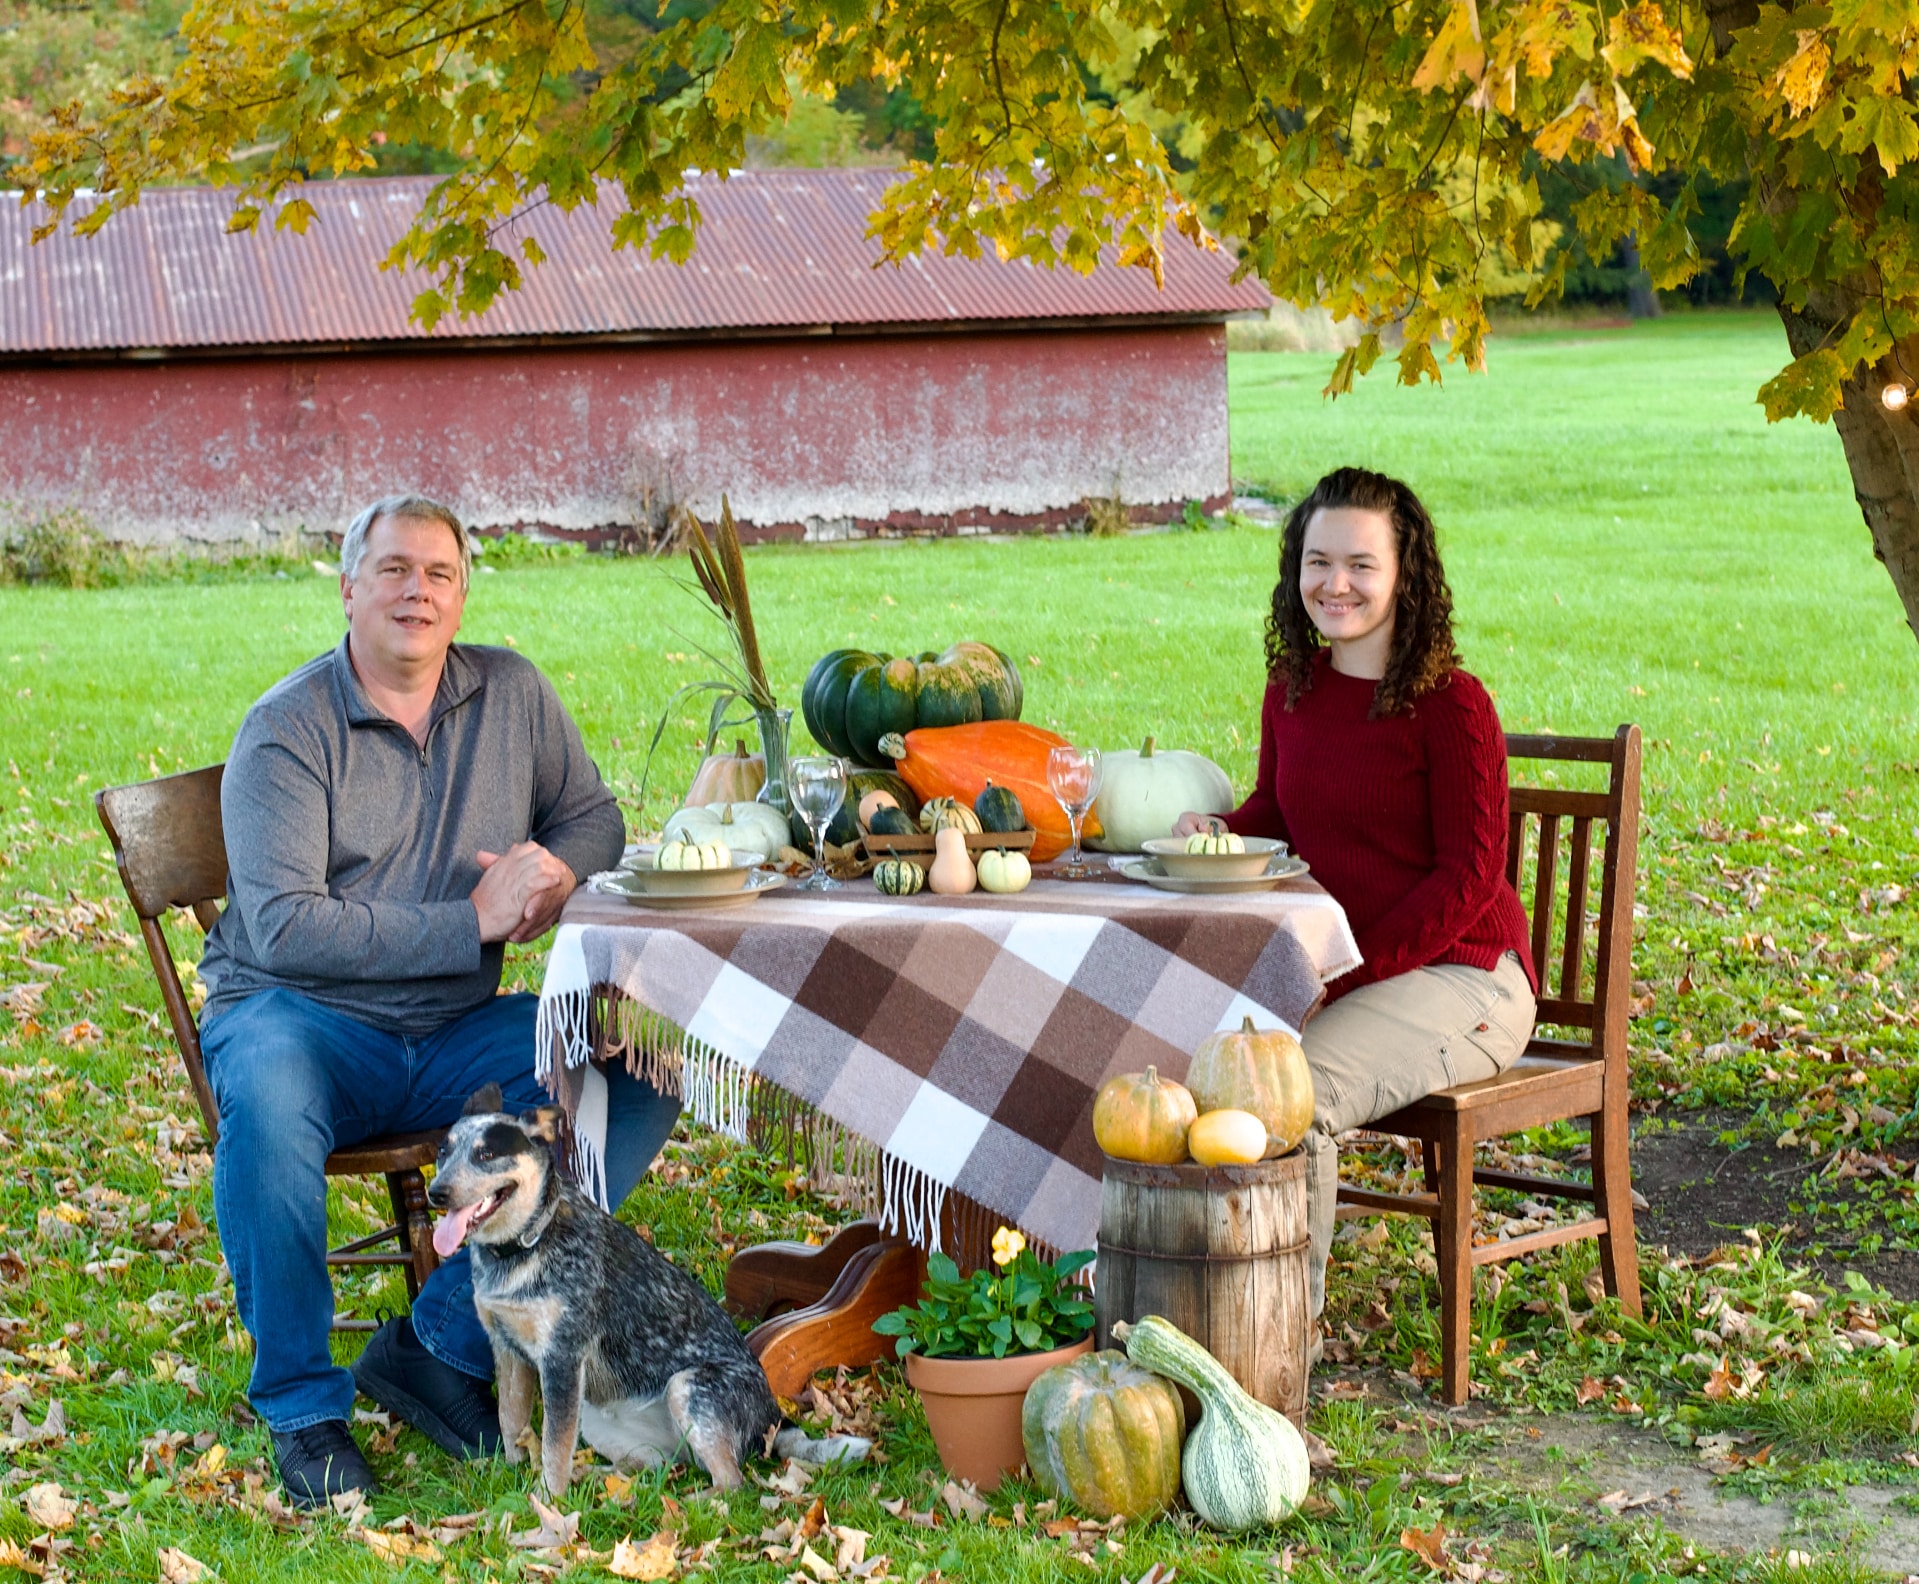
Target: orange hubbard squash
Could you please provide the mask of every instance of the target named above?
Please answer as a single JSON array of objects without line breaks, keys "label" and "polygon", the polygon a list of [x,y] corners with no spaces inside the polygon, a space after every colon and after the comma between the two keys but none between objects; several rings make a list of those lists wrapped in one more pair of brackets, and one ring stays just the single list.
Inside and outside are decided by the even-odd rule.
[{"label": "orange hubbard squash", "polygon": [[[1069,821],[1047,784],[1047,761],[1050,750],[1067,742],[1059,735],[1017,720],[997,720],[945,727],[922,728],[881,738],[880,750],[897,761],[894,768],[920,798],[954,797],[969,808],[989,782],[1015,794],[1037,836],[1030,857],[1040,863],[1064,853],[1070,842]],[[1098,821],[1089,813],[1082,826],[1083,837],[1100,836]]]}]

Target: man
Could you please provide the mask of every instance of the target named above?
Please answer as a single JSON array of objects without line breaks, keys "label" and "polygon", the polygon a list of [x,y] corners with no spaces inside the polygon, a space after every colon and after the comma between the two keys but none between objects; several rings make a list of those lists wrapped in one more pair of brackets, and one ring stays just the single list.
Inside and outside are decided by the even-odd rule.
[{"label": "man", "polygon": [[[445,1126],[483,1083],[497,1081],[515,1108],[543,1098],[533,1074],[535,997],[497,995],[506,941],[528,942],[549,929],[580,879],[620,859],[623,821],[564,706],[538,670],[511,650],[455,644],[471,576],[471,542],[451,510],[419,497],[391,497],[362,511],[344,535],[340,584],[348,632],[337,648],[284,678],[248,711],[227,764],[221,800],[230,873],[228,905],[209,937],[200,973],[210,989],[201,1027],[206,1071],[219,1107],[214,1204],[241,1318],[257,1345],[249,1399],[270,1428],[281,1478],[292,1501],[307,1506],[376,1482],[346,1426],[356,1387],[458,1456],[488,1455],[500,1447],[490,1348],[474,1309],[464,1249],[426,1281],[411,1313],[377,1331],[351,1374],[331,1361],[324,1162],[330,1151],[381,1133]],[[620,1072],[608,1079],[607,1188],[616,1206],[648,1167],[673,1125],[679,1102]]]}]

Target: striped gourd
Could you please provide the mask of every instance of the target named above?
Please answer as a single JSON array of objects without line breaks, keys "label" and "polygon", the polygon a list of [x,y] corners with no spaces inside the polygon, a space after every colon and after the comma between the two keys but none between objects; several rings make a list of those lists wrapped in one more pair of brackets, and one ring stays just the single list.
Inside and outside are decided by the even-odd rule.
[{"label": "striped gourd", "polygon": [[1297,1429],[1283,1414],[1251,1397],[1203,1346],[1160,1316],[1149,1315],[1130,1325],[1116,1322],[1111,1331],[1135,1364],[1190,1388],[1202,1402],[1200,1422],[1188,1435],[1180,1461],[1186,1499],[1203,1521],[1218,1530],[1233,1532],[1275,1524],[1291,1515],[1308,1494],[1310,1474],[1309,1454]]}]

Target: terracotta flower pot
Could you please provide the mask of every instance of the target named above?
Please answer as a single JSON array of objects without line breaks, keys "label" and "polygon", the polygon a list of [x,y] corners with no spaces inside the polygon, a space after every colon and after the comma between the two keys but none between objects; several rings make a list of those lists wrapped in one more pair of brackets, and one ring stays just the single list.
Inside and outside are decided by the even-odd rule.
[{"label": "terracotta flower pot", "polygon": [[996,1489],[1005,1473],[1017,1470],[1024,1461],[1020,1415],[1026,1390],[1046,1370],[1092,1350],[1093,1338],[1090,1334],[1074,1344],[1040,1353],[1013,1355],[1003,1359],[905,1356],[905,1376],[919,1394],[942,1464],[954,1477],[972,1481],[982,1493]]}]

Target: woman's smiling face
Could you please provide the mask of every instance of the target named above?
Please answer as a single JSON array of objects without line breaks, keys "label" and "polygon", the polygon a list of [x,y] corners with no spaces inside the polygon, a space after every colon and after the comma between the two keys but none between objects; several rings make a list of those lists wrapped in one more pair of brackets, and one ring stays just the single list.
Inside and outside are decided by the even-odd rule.
[{"label": "woman's smiling face", "polygon": [[1382,671],[1392,640],[1398,570],[1397,536],[1390,516],[1379,511],[1348,507],[1330,507],[1317,510],[1304,533],[1299,579],[1300,593],[1309,618],[1334,650],[1336,664],[1342,651],[1376,660]]}]

